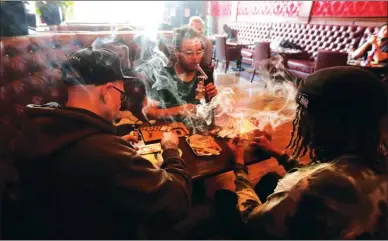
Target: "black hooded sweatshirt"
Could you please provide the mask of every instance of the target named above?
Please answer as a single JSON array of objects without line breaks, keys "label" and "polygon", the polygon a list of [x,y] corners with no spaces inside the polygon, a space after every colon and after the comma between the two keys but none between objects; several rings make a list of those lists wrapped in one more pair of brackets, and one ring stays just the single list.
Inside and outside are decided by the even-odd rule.
[{"label": "black hooded sweatshirt", "polygon": [[19,173],[21,192],[23,223],[19,230],[20,239],[126,239],[147,238],[144,230],[151,226],[153,231],[171,227],[186,216],[191,203],[191,178],[183,161],[176,150],[170,149],[163,152],[164,163],[160,169],[153,166],[150,162],[136,154],[130,143],[117,136],[113,125],[99,116],[86,110],[73,108],[61,108],[57,103],[50,103],[42,106],[30,105],[26,107],[27,124],[22,138],[17,146],[15,162]]}]

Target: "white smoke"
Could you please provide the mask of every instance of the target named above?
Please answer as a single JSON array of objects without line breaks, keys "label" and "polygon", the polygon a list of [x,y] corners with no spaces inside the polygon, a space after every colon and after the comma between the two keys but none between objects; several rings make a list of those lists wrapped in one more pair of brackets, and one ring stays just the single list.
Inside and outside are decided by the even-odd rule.
[{"label": "white smoke", "polygon": [[[257,73],[264,84],[260,88],[254,96],[240,96],[238,102],[235,94],[231,88],[223,88],[218,95],[209,103],[202,102],[197,108],[196,118],[203,118],[206,124],[210,125],[214,117],[215,123],[221,130],[218,134],[222,137],[232,137],[255,129],[272,131],[281,125],[292,120],[295,115],[296,107],[295,98],[297,91],[295,84],[295,77],[288,73],[282,64],[283,60],[280,56],[274,56],[267,60],[262,61],[256,65],[257,69]],[[241,107],[241,101],[246,102],[252,102],[256,100],[255,108],[249,108]]]},{"label": "white smoke", "polygon": [[[263,130],[266,129],[274,130],[279,126],[293,119],[295,115],[296,105],[295,100],[296,90],[294,77],[288,73],[283,65],[283,59],[279,56],[274,56],[269,59],[256,63],[256,72],[263,84],[258,92],[252,95],[242,97],[240,96],[238,101],[248,102],[253,101],[253,98],[259,100],[255,104],[255,108],[249,108],[241,107],[241,103],[237,103],[235,93],[232,88],[228,88],[219,89],[219,93],[209,102],[203,101],[197,106],[196,111],[184,119],[185,124],[192,129],[194,133],[207,133],[212,128],[214,124],[222,129],[229,129],[222,134],[222,136],[232,137],[248,130],[255,129]],[[161,74],[162,70],[170,62],[164,53],[159,50],[157,41],[155,37],[157,33],[155,29],[150,29],[141,35],[135,37],[135,41],[140,50],[137,56],[134,70],[141,75],[139,79],[143,81],[146,88],[147,97],[150,99],[157,99],[149,93],[156,93],[151,88],[158,91],[165,89],[172,93],[181,105],[186,103],[180,96],[176,82],[171,80],[172,76],[166,76]],[[111,36],[104,38],[98,38],[91,47],[96,48],[105,47],[113,44],[117,52],[128,47],[116,41],[116,31],[112,30]],[[147,116],[145,113],[151,104],[143,107],[143,115]],[[161,108],[166,108],[165,103],[161,102],[156,104]],[[122,63],[122,67],[130,64]],[[129,59],[128,55],[124,59]],[[227,116],[228,121],[224,120]],[[129,53],[126,49],[124,52]]]}]

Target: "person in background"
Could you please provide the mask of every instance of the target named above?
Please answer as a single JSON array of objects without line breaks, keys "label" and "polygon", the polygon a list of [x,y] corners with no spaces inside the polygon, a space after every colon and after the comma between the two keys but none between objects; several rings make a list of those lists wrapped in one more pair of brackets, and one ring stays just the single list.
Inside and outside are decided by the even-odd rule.
[{"label": "person in background", "polygon": [[356,50],[351,55],[353,59],[362,57],[366,60],[370,55],[373,60],[375,63],[387,62],[388,58],[388,28],[387,24],[384,24],[380,29],[377,35],[373,35],[361,46]]},{"label": "person in background", "polygon": [[28,15],[26,7],[24,1],[0,1],[0,37],[9,37],[24,36],[29,34],[28,23]]},{"label": "person in background", "polygon": [[212,40],[203,35],[205,22],[198,16],[194,16],[190,18],[189,23],[189,27],[190,27],[197,31],[200,36],[201,34],[202,40],[204,44],[204,53],[203,58],[201,62],[201,66],[204,68],[208,68],[212,63],[213,49],[213,45]]},{"label": "person in background", "polygon": [[[236,237],[251,239],[388,239],[388,199],[387,145],[382,138],[383,121],[387,116],[387,95],[378,79],[368,71],[353,67],[332,67],[315,72],[299,87],[296,99],[298,105],[289,145],[292,150],[293,159],[289,157],[284,150],[276,148],[266,137],[257,135],[250,144],[250,148],[261,148],[277,159],[279,164],[285,168],[288,174],[280,180],[274,175],[264,176],[254,189],[248,178],[248,172],[244,164],[244,154],[247,144],[241,136],[231,140],[228,144],[235,156],[236,195],[230,191],[222,190],[215,195],[217,211],[226,228],[235,232]],[[305,156],[308,152],[312,162],[304,167],[294,159]],[[233,218],[239,219],[233,223],[227,221]],[[273,188],[271,195],[268,191],[269,187]]]},{"label": "person in background", "polygon": [[[162,71],[153,77],[150,90],[148,94],[151,100],[148,103],[145,113],[151,118],[165,118],[174,117],[183,118],[194,113],[196,106],[200,102],[196,97],[196,90],[200,80],[198,76],[203,75],[197,70],[204,53],[204,48],[202,38],[193,28],[185,27],[175,30],[173,39],[174,49],[174,57],[175,61],[171,61]],[[207,74],[208,78],[205,82],[206,101],[209,101],[219,93],[213,82],[213,72]]]},{"label": "person in background", "polygon": [[227,39],[225,40],[230,41],[232,42],[237,41],[237,35],[236,31],[232,29],[226,24],[224,24],[223,27],[223,33],[222,33]]},{"label": "person in background", "polygon": [[119,56],[110,50],[86,48],[72,53],[62,65],[62,78],[67,87],[68,97],[67,104],[63,107],[56,103],[50,103],[43,105],[28,105],[26,109],[27,123],[22,139],[17,144],[15,155],[15,163],[20,177],[20,209],[22,224],[17,225],[17,239],[131,239],[146,238],[150,235],[145,231],[152,227],[152,235],[160,230],[168,230],[181,220],[185,218],[190,208],[191,198],[191,177],[183,160],[179,155],[178,148],[179,138],[174,134],[167,132],[161,141],[164,162],[160,168],[156,168],[152,163],[138,155],[130,142],[137,140],[129,136],[119,137],[112,123],[119,111],[122,103],[128,98],[124,92],[123,80],[129,80],[122,74]]}]

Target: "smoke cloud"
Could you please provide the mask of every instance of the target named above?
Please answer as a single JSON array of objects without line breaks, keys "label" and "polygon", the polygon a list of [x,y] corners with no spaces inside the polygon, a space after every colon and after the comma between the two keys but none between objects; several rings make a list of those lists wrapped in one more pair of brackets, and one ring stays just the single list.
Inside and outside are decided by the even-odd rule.
[{"label": "smoke cloud", "polygon": [[[274,56],[269,59],[256,63],[256,72],[260,79],[260,83],[254,83],[256,90],[254,96],[237,96],[232,88],[228,87],[219,89],[219,94],[208,103],[203,100],[197,107],[195,111],[183,118],[183,122],[195,133],[203,133],[207,134],[213,128],[218,127],[218,135],[222,137],[231,137],[254,129],[265,130],[274,130],[279,126],[293,119],[295,115],[296,106],[295,99],[296,92],[295,77],[288,73],[283,64],[283,60],[281,56]],[[148,33],[136,36],[135,41],[140,50],[137,56],[134,69],[138,74],[146,89],[147,97],[149,100],[158,98],[150,93],[156,93],[151,88],[158,91],[168,89],[178,101],[180,105],[186,104],[186,102],[180,98],[177,83],[171,80],[171,76],[166,76],[161,74],[164,67],[169,63],[169,59],[163,52],[159,50],[156,38]],[[122,63],[123,68],[129,67],[128,47],[115,41],[116,35],[112,30],[112,35],[106,38],[99,38],[92,44],[93,48],[109,48],[114,51],[119,53]],[[157,105],[162,108],[166,108],[166,103],[148,101],[146,106],[143,106],[143,116],[151,105]],[[256,101],[254,108],[247,108],[240,102],[252,102],[254,97]],[[173,122],[177,120],[170,117]]]}]

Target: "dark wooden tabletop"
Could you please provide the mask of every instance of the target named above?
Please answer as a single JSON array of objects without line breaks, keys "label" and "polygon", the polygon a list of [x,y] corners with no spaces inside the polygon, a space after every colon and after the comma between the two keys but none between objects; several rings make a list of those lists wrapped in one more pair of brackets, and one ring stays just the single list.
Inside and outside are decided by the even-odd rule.
[{"label": "dark wooden tabletop", "polygon": [[[215,138],[216,141],[222,149],[221,154],[217,156],[197,156],[191,149],[189,145],[184,138],[180,138],[180,142],[179,147],[182,151],[182,156],[192,176],[193,180],[202,179],[213,176],[233,170],[233,155],[231,151],[227,145],[229,139],[219,138]],[[256,150],[254,154],[247,156],[247,164],[255,163],[270,158],[270,156],[266,154],[259,150]]]},{"label": "dark wooden tabletop", "polygon": [[[193,180],[202,180],[208,177],[214,176],[233,170],[233,155],[230,149],[228,148],[227,143],[230,139],[222,138],[215,138],[216,141],[222,149],[221,154],[217,156],[197,156],[192,150],[189,145],[186,141],[185,137],[181,137],[180,140],[179,147],[182,152],[182,157],[190,172]],[[247,165],[259,162],[270,158],[269,155],[259,150],[249,151],[250,154],[246,156],[246,163]],[[134,127],[126,126],[121,126],[120,135],[124,135],[129,133]],[[141,126],[149,126],[145,124]],[[155,125],[161,124],[160,122]]]}]

